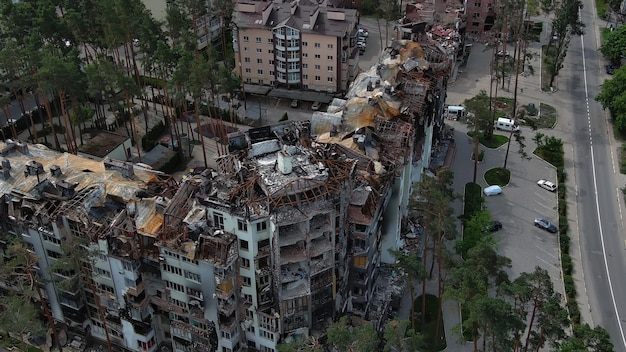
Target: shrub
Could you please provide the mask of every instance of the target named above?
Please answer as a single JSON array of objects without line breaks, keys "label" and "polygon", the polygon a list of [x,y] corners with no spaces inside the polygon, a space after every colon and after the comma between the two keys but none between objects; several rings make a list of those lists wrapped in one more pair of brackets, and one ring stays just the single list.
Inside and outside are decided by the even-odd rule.
[{"label": "shrub", "polygon": [[153,149],[156,145],[158,143],[158,139],[167,131],[166,125],[161,121],[145,134],[142,138],[142,147],[144,151],[149,151]]},{"label": "shrub", "polygon": [[181,157],[180,153],[177,153],[171,157],[163,166],[159,168],[159,170],[168,174],[173,174],[174,172],[182,170],[185,166],[185,158]]},{"label": "shrub", "polygon": [[482,206],[484,202],[482,195],[482,189],[480,185],[475,183],[470,182],[466,184],[465,191],[465,198],[464,218],[469,219],[475,214],[482,209]]},{"label": "shrub", "polygon": [[565,274],[566,272],[566,275],[571,274],[573,270],[573,265],[571,257],[569,254],[563,254],[562,257],[562,267]]},{"label": "shrub", "polygon": [[565,275],[564,278],[564,283],[565,291],[569,301],[569,298],[575,298],[576,296],[576,289],[574,281],[572,276],[570,275]]}]

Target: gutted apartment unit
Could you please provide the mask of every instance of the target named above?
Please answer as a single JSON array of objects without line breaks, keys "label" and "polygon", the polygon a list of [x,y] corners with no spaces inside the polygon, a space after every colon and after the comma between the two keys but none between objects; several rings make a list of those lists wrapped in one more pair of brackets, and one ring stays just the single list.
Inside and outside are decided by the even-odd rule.
[{"label": "gutted apartment unit", "polygon": [[358,19],[357,10],[327,7],[325,3],[310,0],[276,1],[264,1],[242,0],[237,2],[233,16],[233,44],[238,72],[244,83],[264,86],[289,88],[332,93],[346,91],[350,83],[358,73],[357,23]]}]

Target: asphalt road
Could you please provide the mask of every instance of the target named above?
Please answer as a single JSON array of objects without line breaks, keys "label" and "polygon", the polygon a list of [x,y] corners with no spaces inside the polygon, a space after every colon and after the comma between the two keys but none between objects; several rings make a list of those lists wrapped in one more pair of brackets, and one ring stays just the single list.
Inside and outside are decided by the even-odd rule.
[{"label": "asphalt road", "polygon": [[584,6],[581,12],[581,17],[586,26],[586,33],[581,37],[572,38],[568,55],[565,64],[566,70],[562,72],[559,87],[562,96],[570,102],[571,130],[570,136],[573,148],[577,204],[577,213],[570,212],[570,216],[577,215],[580,236],[584,275],[593,324],[602,326],[609,331],[616,351],[626,351],[626,340],[624,336],[624,320],[626,316],[626,237],[621,216],[622,201],[618,187],[623,187],[617,182],[622,178],[616,171],[616,145],[610,145],[611,137],[607,117],[599,104],[593,99],[599,92],[599,87],[606,76],[603,68],[604,60],[597,50],[599,43],[598,27],[604,24],[596,20],[594,4],[589,0],[583,0]]}]

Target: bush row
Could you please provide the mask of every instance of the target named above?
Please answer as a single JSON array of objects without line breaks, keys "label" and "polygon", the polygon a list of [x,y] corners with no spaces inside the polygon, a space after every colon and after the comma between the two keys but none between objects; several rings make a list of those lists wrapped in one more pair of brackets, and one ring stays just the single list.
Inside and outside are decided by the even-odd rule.
[{"label": "bush row", "polygon": [[572,324],[576,325],[580,324],[581,315],[577,301],[577,292],[575,283],[573,277],[574,266],[569,252],[570,248],[570,242],[569,229],[567,215],[567,204],[566,200],[567,192],[566,183],[567,175],[564,169],[564,153],[562,143],[558,151],[543,144],[544,149],[550,148],[552,150],[540,150],[542,146],[538,147],[537,154],[541,155],[551,164],[557,166],[558,188],[558,212],[559,234],[559,241],[561,252],[561,265],[564,277],[564,286],[567,302],[567,306]]},{"label": "bush row", "polygon": [[160,138],[167,130],[167,126],[161,121],[151,129],[141,138],[142,144],[142,149],[147,152],[153,149],[157,144]]}]

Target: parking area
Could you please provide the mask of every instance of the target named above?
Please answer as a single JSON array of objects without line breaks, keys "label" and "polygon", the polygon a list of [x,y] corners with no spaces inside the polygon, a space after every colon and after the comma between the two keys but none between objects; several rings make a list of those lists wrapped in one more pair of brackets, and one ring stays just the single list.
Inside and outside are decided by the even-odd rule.
[{"label": "parking area", "polygon": [[[486,197],[486,205],[490,210],[494,219],[500,221],[503,225],[503,229],[493,234],[501,253],[512,260],[512,266],[509,270],[510,278],[514,278],[523,272],[532,272],[537,265],[548,271],[555,284],[555,289],[559,290],[561,277],[558,236],[534,225],[534,218],[543,218],[558,226],[557,207],[557,194],[537,186],[537,181],[541,179],[556,181],[556,170],[550,165],[538,158],[524,159],[511,147],[507,168],[511,169],[512,175],[510,184],[503,188],[502,195]],[[489,152],[503,157],[506,147]]]}]

